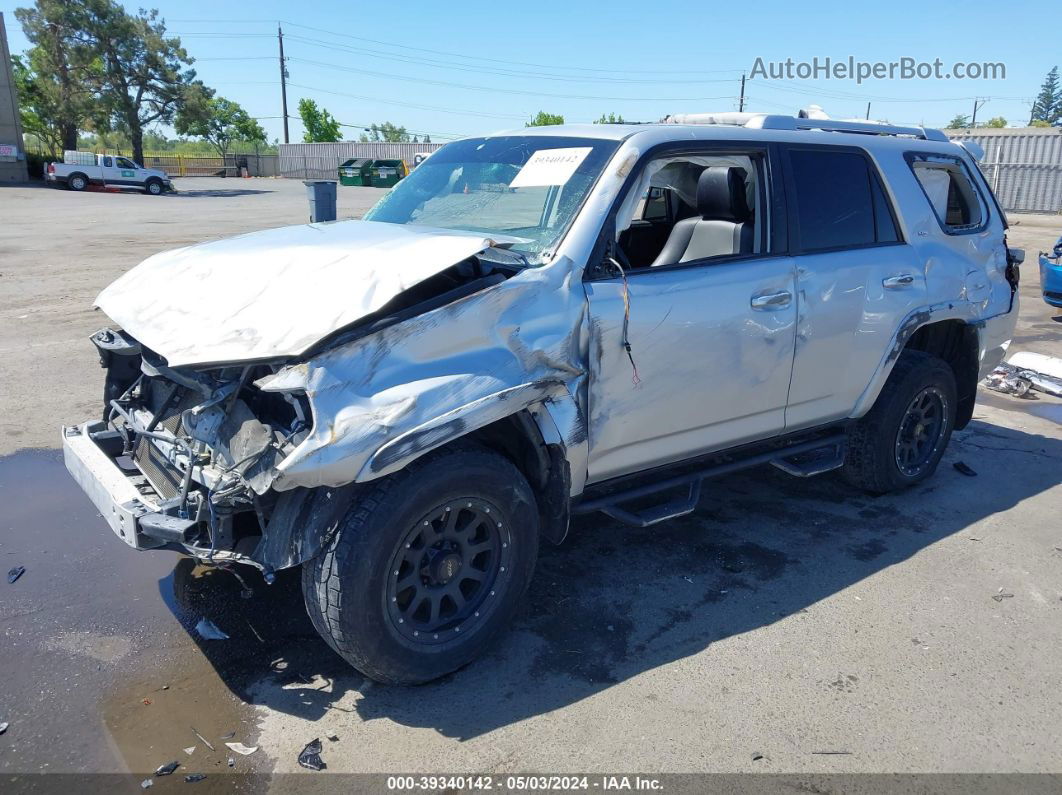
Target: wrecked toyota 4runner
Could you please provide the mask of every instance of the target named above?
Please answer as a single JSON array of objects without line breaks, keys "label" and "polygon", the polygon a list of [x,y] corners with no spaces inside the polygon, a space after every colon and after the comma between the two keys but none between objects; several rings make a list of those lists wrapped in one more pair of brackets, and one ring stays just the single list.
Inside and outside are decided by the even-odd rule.
[{"label": "wrecked toyota 4runner", "polygon": [[251,564],[270,582],[278,570],[301,566],[306,608],[324,639],[359,671],[380,681],[408,683],[430,680],[470,662],[511,618],[533,572],[540,537],[560,544],[573,514],[599,510],[624,523],[643,527],[693,511],[704,479],[768,462],[798,477],[838,469],[850,483],[877,494],[914,484],[934,472],[952,431],[970,421],[978,379],[1000,362],[1015,325],[1020,251],[1006,248],[1006,222],[971,152],[934,130],[755,114],[672,117],[659,124],[543,128],[454,142],[436,152],[361,219],[258,232],[154,255],[103,290],[96,303],[116,324],[92,337],[106,374],[101,418],[62,429],[67,466],[121,539],[134,549],[172,549],[216,565]]}]

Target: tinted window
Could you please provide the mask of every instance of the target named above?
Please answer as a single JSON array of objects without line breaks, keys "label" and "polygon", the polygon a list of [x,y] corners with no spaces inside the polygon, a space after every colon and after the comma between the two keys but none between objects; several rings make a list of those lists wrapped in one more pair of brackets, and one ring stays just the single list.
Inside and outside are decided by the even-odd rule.
[{"label": "tinted window", "polygon": [[113,162],[111,157],[104,157],[103,160],[103,166],[106,167],[111,167],[113,166]]},{"label": "tinted window", "polygon": [[911,163],[914,173],[945,231],[961,231],[979,227],[985,216],[979,196],[963,166],[958,160],[945,157],[917,157]]},{"label": "tinted window", "polygon": [[796,198],[798,230],[801,248],[806,251],[870,245],[898,241],[898,235],[887,201],[876,178],[869,168],[865,157],[857,153],[822,150],[791,150],[790,155]]}]

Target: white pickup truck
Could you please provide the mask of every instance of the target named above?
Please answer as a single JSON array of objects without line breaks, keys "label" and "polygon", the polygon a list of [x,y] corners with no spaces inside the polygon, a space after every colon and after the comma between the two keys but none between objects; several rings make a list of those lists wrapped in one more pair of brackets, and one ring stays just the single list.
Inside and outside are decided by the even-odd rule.
[{"label": "white pickup truck", "polygon": [[49,163],[45,170],[45,180],[56,185],[63,184],[68,188],[75,191],[83,191],[91,184],[143,190],[146,194],[159,195],[165,192],[174,190],[172,183],[166,172],[160,170],[144,168],[126,157],[110,155],[95,155],[95,163],[71,162]]}]

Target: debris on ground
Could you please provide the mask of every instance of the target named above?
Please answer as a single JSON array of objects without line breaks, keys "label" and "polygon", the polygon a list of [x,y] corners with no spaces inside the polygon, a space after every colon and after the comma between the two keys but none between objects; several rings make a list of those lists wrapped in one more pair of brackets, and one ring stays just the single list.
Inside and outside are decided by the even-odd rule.
[{"label": "debris on ground", "polygon": [[254,753],[258,750],[258,746],[250,747],[238,742],[228,742],[224,744],[233,751],[242,755],[249,755]]},{"label": "debris on ground", "polygon": [[236,731],[234,730],[229,732],[224,735],[222,735],[220,739],[225,740],[229,740],[235,737]]},{"label": "debris on ground", "polygon": [[958,461],[953,464],[954,469],[966,476],[971,477],[976,477],[978,473],[962,461]]},{"label": "debris on ground", "polygon": [[19,565],[14,567],[9,570],[7,577],[9,584],[13,584],[16,581],[24,574],[25,570],[24,566]]},{"label": "debris on ground", "polygon": [[1062,398],[1062,358],[1054,357],[1027,351],[1014,353],[1006,363],[1002,363],[984,379],[986,387],[998,391],[1016,395],[1020,397],[1027,396],[1029,391],[1034,390],[1043,392]]},{"label": "debris on ground", "polygon": [[992,599],[998,602],[1002,602],[1003,599],[1008,598],[1013,598],[1014,594],[1008,592],[1004,592],[1004,588],[1000,587],[997,594],[993,595]]},{"label": "debris on ground", "polygon": [[255,636],[259,641],[260,643],[265,644],[266,642],[250,622],[245,620],[245,622]]},{"label": "debris on ground", "polygon": [[143,698],[145,699],[142,699],[142,703],[145,705],[151,705],[151,700],[147,698]]},{"label": "debris on ground", "polygon": [[0,722],[0,735],[4,734],[8,728],[10,723],[6,722]]},{"label": "debris on ground", "polygon": [[191,755],[193,754],[196,748],[196,746],[190,746],[192,747],[187,747],[182,750],[186,753],[186,754]]},{"label": "debris on ground", "polygon": [[166,776],[171,775],[180,765],[180,761],[175,760],[159,766],[155,772],[155,776]]},{"label": "debris on ground", "polygon": [[322,745],[319,738],[316,738],[306,745],[299,755],[297,760],[299,765],[306,768],[319,771],[327,767],[320,755],[323,749]]},{"label": "debris on ground", "polygon": [[208,747],[211,751],[215,751],[215,747],[193,727],[190,727],[194,735]]},{"label": "debris on ground", "polygon": [[763,754],[758,752],[756,752],[752,754],[752,761],[760,761],[764,759],[765,758]]},{"label": "debris on ground", "polygon": [[140,785],[142,789],[146,789],[153,786],[153,779],[149,778],[141,781]]},{"label": "debris on ground", "polygon": [[234,768],[235,766],[235,758],[231,756],[229,757],[228,758],[227,763],[230,768]]},{"label": "debris on ground", "polygon": [[332,734],[331,735],[327,735],[327,739],[331,742],[337,742],[340,740],[339,739],[338,735]]},{"label": "debris on ground", "polygon": [[1020,398],[1036,398],[1029,393],[1032,389],[1032,382],[1020,376],[1017,371],[1005,365],[1000,365],[988,374],[984,380],[984,385],[990,390],[1013,395]]},{"label": "debris on ground", "polygon": [[692,584],[693,582],[693,580],[688,576],[683,576],[683,579],[687,582]]},{"label": "debris on ground", "polygon": [[183,780],[187,783],[193,783],[204,780],[207,776],[201,773],[193,773],[185,776]]},{"label": "debris on ground", "polygon": [[853,753],[849,751],[812,751],[811,754],[816,755],[850,755]]},{"label": "debris on ground", "polygon": [[196,624],[195,629],[198,634],[205,640],[226,640],[230,637],[219,628],[210,620],[204,617]]}]

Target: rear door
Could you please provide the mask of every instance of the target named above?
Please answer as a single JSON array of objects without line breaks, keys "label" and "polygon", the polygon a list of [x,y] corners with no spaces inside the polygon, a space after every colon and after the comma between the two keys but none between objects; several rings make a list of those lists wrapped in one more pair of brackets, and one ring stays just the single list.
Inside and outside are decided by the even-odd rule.
[{"label": "rear door", "polygon": [[899,222],[877,167],[866,151],[852,146],[786,146],[786,184],[791,248],[795,254],[797,295],[797,335],[792,380],[786,412],[786,429],[791,431],[848,417],[870,381],[903,318],[926,301],[925,269],[917,251],[902,238]]}]

